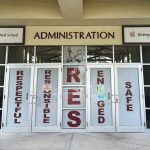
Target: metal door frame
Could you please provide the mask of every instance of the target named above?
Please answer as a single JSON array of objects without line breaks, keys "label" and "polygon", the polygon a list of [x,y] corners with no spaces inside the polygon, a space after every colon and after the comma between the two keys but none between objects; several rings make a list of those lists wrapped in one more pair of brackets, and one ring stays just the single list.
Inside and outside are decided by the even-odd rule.
[{"label": "metal door frame", "polygon": [[139,126],[122,126],[122,128],[119,124],[119,100],[117,104],[116,102],[116,126],[117,132],[145,132],[145,128],[144,124],[145,120],[144,113],[144,105],[143,90],[143,85],[142,70],[142,66],[139,64],[115,64],[114,66],[115,86],[115,99],[118,99],[118,80],[117,69],[120,68],[137,68],[138,70],[139,80],[138,78],[139,83],[139,87],[140,95],[139,93],[140,101],[141,117],[141,124],[143,125]]},{"label": "metal door frame", "polygon": [[[3,116],[2,114],[3,121],[2,121],[3,123],[2,132],[31,132],[31,125],[32,121],[31,123],[32,115],[31,116],[32,112],[32,105],[29,104],[32,103],[32,97],[29,97],[28,99],[29,107],[28,122],[28,126],[26,127],[7,127],[7,114],[8,98],[8,89],[10,81],[9,78],[9,70],[15,68],[13,69],[18,68],[18,69],[21,68],[30,68],[31,70],[30,81],[33,81],[34,67],[33,65],[19,64],[14,65],[15,64],[11,65],[7,65],[5,71],[5,76],[4,91],[4,97],[3,108],[4,112],[3,110]],[[30,95],[33,91],[33,84],[34,83],[30,82]]]},{"label": "metal door frame", "polygon": [[[12,65],[7,65],[6,67],[4,89],[4,97],[3,107],[4,109],[2,117],[3,119],[3,123],[2,132],[60,132],[61,113],[60,109],[61,103],[61,88],[60,90],[61,84],[61,65],[59,64],[36,64],[38,65],[32,64],[10,64]],[[36,88],[37,70],[39,68],[58,68],[58,103],[57,120],[57,126],[55,127],[35,127],[34,124],[35,119],[34,117],[35,105],[36,99],[35,101],[34,97],[36,94]],[[30,81],[31,79],[30,86],[30,92],[28,100],[29,106],[29,112],[28,116],[29,120],[28,125],[27,127],[7,127],[7,111],[8,95],[9,79],[9,70],[12,68],[31,68],[31,72]]]},{"label": "metal door frame", "polygon": [[[89,93],[87,100],[88,102],[88,131],[91,132],[145,132],[145,128],[144,121],[145,123],[144,108],[143,84],[142,71],[142,66],[139,64],[102,64],[98,65],[92,64],[94,65],[87,65],[87,93]],[[112,95],[112,110],[113,124],[113,128],[102,126],[90,126],[90,68],[109,68],[111,69]],[[118,94],[118,80],[117,69],[120,68],[137,68],[138,70],[139,80],[138,78],[139,83],[140,99],[141,120],[142,125],[140,126],[119,126],[119,111]]]},{"label": "metal door frame", "polygon": [[[94,64],[92,65],[87,65],[87,77],[88,75],[87,80],[87,93],[89,94],[87,99],[88,103],[88,132],[115,132],[116,130],[116,118],[115,113],[116,109],[114,96],[114,74],[113,65],[111,64],[100,64],[96,65]],[[111,90],[112,94],[111,96],[112,100],[112,124],[113,122],[112,126],[91,126],[90,121],[90,69],[93,68],[110,68],[111,72],[111,88],[112,92]]]}]

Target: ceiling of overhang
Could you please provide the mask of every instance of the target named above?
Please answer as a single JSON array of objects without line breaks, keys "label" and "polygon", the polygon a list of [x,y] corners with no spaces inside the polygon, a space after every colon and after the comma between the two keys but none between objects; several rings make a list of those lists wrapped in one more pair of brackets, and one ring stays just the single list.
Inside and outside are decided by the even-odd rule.
[{"label": "ceiling of overhang", "polygon": [[112,25],[133,24],[150,24],[150,0],[0,0],[0,25]]}]

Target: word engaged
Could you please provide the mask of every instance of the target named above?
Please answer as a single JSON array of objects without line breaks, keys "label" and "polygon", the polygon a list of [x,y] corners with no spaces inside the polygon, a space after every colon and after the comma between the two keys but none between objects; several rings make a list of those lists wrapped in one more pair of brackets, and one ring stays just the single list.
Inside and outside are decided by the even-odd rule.
[{"label": "word engaged", "polygon": [[103,90],[104,84],[104,77],[103,70],[98,70],[97,73],[97,85],[101,85],[99,86],[97,86],[97,94],[98,100],[97,104],[98,108],[98,123],[104,123],[105,121],[105,117],[104,110],[105,106],[104,97],[105,99],[104,94],[104,88]]}]

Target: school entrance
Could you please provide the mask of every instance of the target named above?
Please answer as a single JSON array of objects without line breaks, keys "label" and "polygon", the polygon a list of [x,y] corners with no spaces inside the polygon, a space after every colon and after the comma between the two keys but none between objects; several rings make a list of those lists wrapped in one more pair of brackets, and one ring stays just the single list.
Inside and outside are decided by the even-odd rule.
[{"label": "school entrance", "polygon": [[143,114],[144,114],[142,105],[142,89],[140,86],[142,81],[141,74],[141,67],[138,65],[102,65],[98,66],[92,65],[88,67],[88,88],[89,86],[88,93],[90,93],[88,103],[89,109],[88,116],[88,120],[89,124],[88,131],[95,132],[144,132],[144,119]]},{"label": "school entrance", "polygon": [[4,112],[4,121],[3,132],[62,132],[60,131],[73,132],[79,131],[86,132],[144,132],[145,129],[144,124],[144,114],[142,98],[142,86],[141,66],[136,64],[124,65],[110,65],[86,65],[88,66],[69,65],[63,66],[55,64],[49,65],[8,65],[6,71],[6,78]]},{"label": "school entrance", "polygon": [[23,66],[17,65],[18,66],[10,65],[7,68],[6,82],[7,80],[6,87],[5,98],[7,102],[5,108],[4,116],[5,118],[4,123],[4,127],[3,131],[6,132],[58,132],[60,129],[60,92],[61,88],[60,87],[60,74],[60,66],[58,65],[45,66],[41,65],[35,66],[26,66],[28,65]]}]

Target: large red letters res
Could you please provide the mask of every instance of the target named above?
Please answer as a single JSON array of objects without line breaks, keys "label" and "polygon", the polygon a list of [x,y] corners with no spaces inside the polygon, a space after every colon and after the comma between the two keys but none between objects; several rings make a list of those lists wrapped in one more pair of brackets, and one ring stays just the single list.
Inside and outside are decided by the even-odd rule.
[{"label": "large red letters res", "polygon": [[[81,89],[75,88],[70,87],[67,92],[68,92],[67,97],[67,101],[68,105],[80,105],[80,90]],[[76,128],[80,126],[81,122],[80,116],[80,112],[77,110],[72,110],[68,112],[68,117],[69,121],[67,121],[67,125],[70,127]],[[79,76],[80,74],[80,69],[76,67],[77,68],[70,67],[72,68],[67,68],[67,83],[72,83],[73,85],[73,81],[77,83],[81,83],[79,82],[81,81]]]}]

